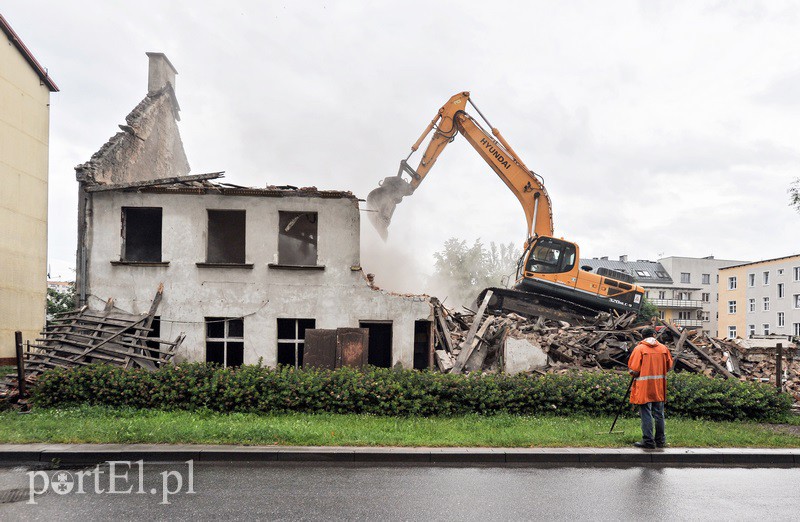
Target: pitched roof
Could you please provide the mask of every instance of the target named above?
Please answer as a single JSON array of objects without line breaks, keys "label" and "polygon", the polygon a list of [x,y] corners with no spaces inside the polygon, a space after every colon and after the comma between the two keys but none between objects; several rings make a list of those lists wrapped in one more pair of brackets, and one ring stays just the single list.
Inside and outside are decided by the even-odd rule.
[{"label": "pitched roof", "polygon": [[58,92],[59,89],[50,77],[46,68],[42,67],[12,28],[5,18],[0,13],[0,28],[38,75],[43,84],[46,85],[51,92]]},{"label": "pitched roof", "polygon": [[581,258],[581,264],[590,266],[594,269],[601,268],[605,268],[625,273],[632,276],[637,283],[658,284],[665,284],[669,285],[673,284],[673,280],[663,266],[659,262],[646,261],[642,260],[634,262],[592,258],[591,259]]}]

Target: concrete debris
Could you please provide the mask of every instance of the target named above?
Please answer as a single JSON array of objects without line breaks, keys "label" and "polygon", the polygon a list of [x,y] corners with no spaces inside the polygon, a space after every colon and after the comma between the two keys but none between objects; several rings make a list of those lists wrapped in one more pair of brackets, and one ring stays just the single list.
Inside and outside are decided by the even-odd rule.
[{"label": "concrete debris", "polygon": [[[475,371],[517,373],[561,373],[572,370],[625,371],[629,354],[642,338],[641,331],[650,324],[636,325],[636,313],[601,313],[593,318],[571,324],[535,316],[527,317],[515,313],[497,314],[482,311],[462,313],[448,309],[434,299],[436,366],[443,372],[456,373]],[[679,329],[660,321],[656,326],[658,339],[670,349],[676,362],[676,370],[702,373],[711,377],[736,378],[749,381],[776,382],[776,348],[746,348],[747,343],[712,338],[701,331]],[[800,361],[796,360],[797,348],[792,342],[783,345],[782,388],[800,401]],[[457,363],[464,359],[462,367]]]}]

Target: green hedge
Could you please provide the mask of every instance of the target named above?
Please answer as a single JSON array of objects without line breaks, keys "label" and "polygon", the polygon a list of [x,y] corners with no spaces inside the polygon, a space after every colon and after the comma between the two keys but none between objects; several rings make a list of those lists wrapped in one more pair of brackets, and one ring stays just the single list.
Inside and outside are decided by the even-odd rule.
[{"label": "green hedge", "polygon": [[[81,404],[163,409],[207,409],[224,412],[252,412],[271,413],[298,412],[363,413],[381,415],[443,415],[508,413],[528,415],[555,414],[614,415],[620,406],[629,380],[625,375],[593,372],[538,376],[490,374],[462,376],[407,370],[378,369],[301,370],[255,366],[227,369],[205,364],[182,364],[163,368],[153,372],[100,365],[46,372],[40,379],[34,395],[34,404],[47,407]],[[670,375],[668,389],[668,414],[715,420],[754,420],[777,419],[789,412],[791,398],[768,385],[728,381],[684,373]]]}]

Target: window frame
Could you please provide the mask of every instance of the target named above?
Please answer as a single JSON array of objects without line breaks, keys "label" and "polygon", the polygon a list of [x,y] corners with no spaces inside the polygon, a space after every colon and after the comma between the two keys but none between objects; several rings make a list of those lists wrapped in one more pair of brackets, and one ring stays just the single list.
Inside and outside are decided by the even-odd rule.
[{"label": "window frame", "polygon": [[[287,364],[279,362],[280,358],[281,345],[293,344],[294,356],[293,367],[297,369],[302,367],[305,341],[305,331],[311,329],[316,329],[316,318],[276,318],[276,365],[281,364]],[[282,329],[281,324],[285,324],[290,321],[294,323],[292,327],[294,338],[283,337],[279,337]],[[310,323],[310,326],[307,325],[301,329],[301,322]]]},{"label": "window frame", "polygon": [[680,279],[682,284],[690,284],[691,282],[691,273],[687,273],[681,272],[680,275]]},{"label": "window frame", "polygon": [[728,290],[736,290],[737,288],[737,276],[729,276],[728,279]]},{"label": "window frame", "polygon": [[[244,317],[228,317],[208,316],[204,318],[206,357],[206,361],[209,362],[209,342],[214,343],[222,343],[223,352],[222,353],[222,365],[224,368],[240,366],[244,364],[245,337],[244,328]],[[229,364],[230,354],[229,348],[233,345],[241,344],[241,358],[242,362],[239,364]],[[223,337],[211,337],[209,334],[209,324],[223,322]],[[230,335],[231,325],[235,322],[241,322],[241,336]]]},{"label": "window frame", "polygon": [[770,311],[770,306],[771,306],[770,302],[770,298],[768,296],[764,296],[762,301],[763,305],[763,311]]},{"label": "window frame", "polygon": [[702,283],[700,284],[710,285],[710,276],[711,274],[704,273],[701,275],[701,279]]},{"label": "window frame", "polygon": [[732,314],[730,315],[736,314],[737,310],[737,301],[735,300],[729,300],[728,303],[728,314]]},{"label": "window frame", "polygon": [[736,326],[734,325],[729,325],[728,328],[728,338],[731,339],[735,339],[737,335]]}]

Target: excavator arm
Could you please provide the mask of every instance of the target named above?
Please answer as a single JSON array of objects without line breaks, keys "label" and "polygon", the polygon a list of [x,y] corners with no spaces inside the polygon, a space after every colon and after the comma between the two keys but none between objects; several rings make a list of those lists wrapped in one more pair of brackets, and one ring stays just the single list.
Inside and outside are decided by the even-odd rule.
[{"label": "excavator arm", "polygon": [[[455,139],[456,134],[460,132],[521,202],[526,218],[528,238],[545,235],[552,236],[553,228],[551,201],[539,177],[525,166],[497,129],[487,123],[491,129],[491,135],[476,120],[465,111],[467,103],[472,104],[476,111],[483,116],[471,101],[469,92],[463,92],[453,96],[440,110],[416,142],[412,145],[409,157],[416,151],[432,131],[433,133],[417,168],[413,169],[407,162],[408,158],[402,161],[397,175],[385,179],[380,186],[368,195],[367,204],[371,221],[385,240],[395,207],[404,197],[413,193],[431,169],[447,145]],[[404,173],[410,178],[408,182],[403,177]]]}]

